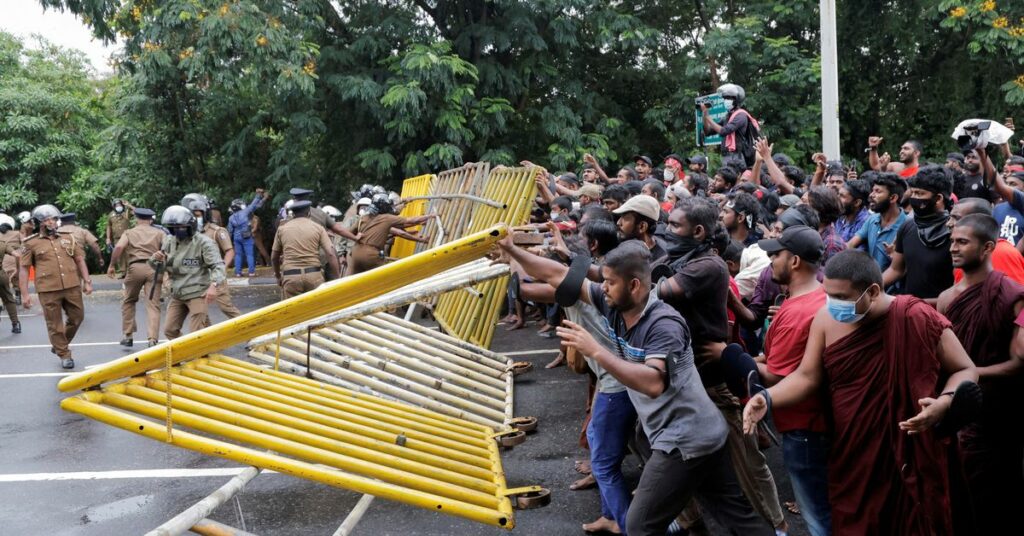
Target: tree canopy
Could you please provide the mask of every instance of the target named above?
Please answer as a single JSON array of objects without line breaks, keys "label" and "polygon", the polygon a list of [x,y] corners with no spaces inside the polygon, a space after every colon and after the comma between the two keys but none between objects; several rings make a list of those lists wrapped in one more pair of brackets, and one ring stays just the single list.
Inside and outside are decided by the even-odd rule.
[{"label": "tree canopy", "polygon": [[[695,152],[693,99],[729,81],[746,87],[748,105],[777,149],[806,164],[820,145],[820,65],[817,3],[797,0],[739,2],[724,0],[610,2],[571,0],[40,0],[44,6],[78,13],[98,37],[124,44],[114,62],[117,74],[102,84],[90,81],[79,56],[50,48],[30,52],[8,36],[0,42],[0,62],[19,67],[0,70],[0,106],[14,110],[0,125],[0,191],[9,205],[51,200],[66,184],[85,193],[64,198],[73,204],[122,195],[156,207],[175,202],[184,191],[201,190],[218,199],[229,199],[260,185],[279,193],[296,184],[313,188],[328,201],[366,181],[396,185],[401,178],[477,161],[511,164],[527,158],[553,170],[578,168],[587,152],[606,165],[622,165],[638,151],[658,158],[670,152]],[[841,134],[844,159],[860,159],[868,135],[884,135],[891,149],[908,137],[923,141],[927,156],[939,157],[955,147],[948,135],[961,119],[982,116],[997,119],[1012,115],[1024,101],[1024,5],[934,0],[838,2]],[[47,70],[25,68],[30,61],[47,61]]]}]

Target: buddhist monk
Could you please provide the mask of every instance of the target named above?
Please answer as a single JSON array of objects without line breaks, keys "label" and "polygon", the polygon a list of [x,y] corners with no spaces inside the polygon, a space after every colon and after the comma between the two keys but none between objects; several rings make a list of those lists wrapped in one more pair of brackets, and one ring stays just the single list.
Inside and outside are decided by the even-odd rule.
[{"label": "buddhist monk", "polygon": [[951,534],[952,528],[949,504],[947,450],[931,428],[941,422],[957,398],[976,389],[977,372],[945,317],[914,296],[889,296],[882,291],[883,278],[877,264],[866,253],[848,249],[835,255],[825,266],[826,306],[814,315],[804,357],[796,370],[776,385],[753,396],[744,411],[744,431],[751,433],[770,408],[791,407],[825,389],[829,392],[834,431],[828,458],[828,481],[833,531],[836,535],[892,534],[909,535]]},{"label": "buddhist monk", "polygon": [[956,526],[980,534],[1006,534],[1019,530],[1018,509],[1024,502],[1024,479],[1020,470],[1024,453],[1024,433],[1016,423],[1019,392],[1024,392],[1024,356],[1020,351],[1024,346],[1024,331],[1014,322],[1024,307],[1024,287],[993,267],[1000,231],[998,223],[990,215],[972,214],[960,218],[952,230],[950,250],[954,267],[963,271],[963,279],[939,296],[937,309],[951,321],[953,330],[976,366],[983,394],[983,411],[980,419],[959,432],[959,456],[967,491],[968,513],[954,508]]}]

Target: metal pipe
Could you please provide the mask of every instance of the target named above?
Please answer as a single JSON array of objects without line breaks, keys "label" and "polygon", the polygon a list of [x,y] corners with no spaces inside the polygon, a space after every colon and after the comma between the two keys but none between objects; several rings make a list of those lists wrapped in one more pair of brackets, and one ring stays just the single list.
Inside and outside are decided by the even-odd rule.
[{"label": "metal pipe", "polygon": [[185,532],[205,518],[217,508],[238,493],[244,486],[261,472],[261,468],[253,467],[248,467],[215,491],[192,506],[146,534],[146,536],[177,536]]},{"label": "metal pipe", "polygon": [[368,495],[364,494],[359,500],[353,509],[336,531],[333,536],[350,536],[355,527],[368,509],[374,499],[373,495]]},{"label": "metal pipe", "polygon": [[[463,502],[446,497],[343,472],[309,463],[295,460],[182,431],[176,431],[173,438],[173,445],[248,465],[254,465],[267,469],[382,498],[510,529],[514,527],[514,519],[511,513],[511,501],[506,498],[498,500],[498,509],[493,509]],[[66,398],[61,403],[62,409],[81,414],[107,424],[160,441],[166,441],[165,429],[151,421],[104,406],[100,403],[106,397],[103,393],[92,391]]]},{"label": "metal pipe", "polygon": [[485,255],[498,240],[505,236],[507,230],[503,225],[475,234],[445,245],[438,249],[409,257],[360,274],[326,283],[309,292],[268,306],[107,363],[64,378],[57,385],[64,392],[92,387],[110,380],[138,375],[161,366],[161,362],[168,344],[174,350],[174,362],[186,361],[279,329],[355,304],[391,291],[407,284]]},{"label": "metal pipe", "polygon": [[443,194],[439,195],[435,195],[415,196],[404,200],[410,201],[427,200],[443,199],[441,200],[464,199],[473,202],[483,204],[494,208],[501,209],[505,209],[505,204],[500,202],[472,195],[464,194]]},{"label": "metal pipe", "polygon": [[249,532],[226,525],[210,519],[202,519],[189,529],[193,533],[203,536],[256,536]]}]

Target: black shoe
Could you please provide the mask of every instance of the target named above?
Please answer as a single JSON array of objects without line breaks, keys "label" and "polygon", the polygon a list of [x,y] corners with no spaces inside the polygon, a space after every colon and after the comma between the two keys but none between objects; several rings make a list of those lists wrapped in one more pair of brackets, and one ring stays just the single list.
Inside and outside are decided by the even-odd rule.
[{"label": "black shoe", "polygon": [[153,347],[159,344],[158,340],[154,339],[149,339],[148,342],[148,347]]},{"label": "black shoe", "polygon": [[13,321],[12,323],[12,327],[11,332],[17,334],[21,333],[22,331],[21,325],[20,321]]},{"label": "black shoe", "polygon": [[67,358],[62,358],[61,361],[61,365],[63,369],[73,369],[75,365],[73,359],[69,357]]},{"label": "black shoe", "polygon": [[55,347],[51,346],[51,350],[50,348],[51,353],[55,354],[57,353]]},{"label": "black shoe", "polygon": [[120,343],[122,346],[131,347],[133,346],[133,339],[129,337],[128,337],[121,339]]},{"label": "black shoe", "polygon": [[18,306],[22,304],[22,299],[20,291],[16,291],[15,294],[15,302]]}]

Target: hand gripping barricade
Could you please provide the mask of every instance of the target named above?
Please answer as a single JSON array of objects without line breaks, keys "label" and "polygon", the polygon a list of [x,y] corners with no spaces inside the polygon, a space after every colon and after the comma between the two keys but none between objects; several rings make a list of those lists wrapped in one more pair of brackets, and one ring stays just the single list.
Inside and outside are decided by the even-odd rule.
[{"label": "hand gripping barricade", "polygon": [[[507,489],[499,447],[511,436],[524,432],[511,417],[511,371],[503,357],[449,338],[427,341],[423,332],[376,311],[437,289],[421,288],[364,308],[365,315],[353,315],[340,321],[330,315],[480,258],[508,231],[501,225],[382,267],[323,285],[312,291],[68,377],[59,382],[60,391],[84,391],[61,401],[62,408],[138,434],[210,455],[500,527],[514,528],[513,497],[520,507],[546,502],[546,491],[535,486]],[[253,349],[269,348],[262,335],[274,339],[275,360],[292,358],[293,338],[305,339],[304,377],[214,353],[254,338]],[[331,365],[337,339],[346,342],[372,340],[379,353],[347,357],[358,375],[339,375],[336,382],[319,381],[336,370],[315,365],[312,357]],[[438,393],[474,394],[463,408],[449,398],[436,408],[418,407]],[[489,278],[508,267],[478,267],[468,282]],[[388,343],[397,332],[410,337],[409,350]],[[457,382],[452,377],[460,368],[477,373]],[[428,396],[423,381],[427,374],[436,378]],[[386,381],[366,368],[372,366],[389,375]],[[434,283],[451,284],[452,277],[433,278]],[[314,325],[318,347],[313,351]]]}]

